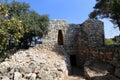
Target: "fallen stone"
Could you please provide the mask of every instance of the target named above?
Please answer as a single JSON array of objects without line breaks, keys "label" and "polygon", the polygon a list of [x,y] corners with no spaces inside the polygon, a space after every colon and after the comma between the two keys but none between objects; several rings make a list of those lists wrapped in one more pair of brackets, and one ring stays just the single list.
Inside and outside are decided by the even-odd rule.
[{"label": "fallen stone", "polygon": [[89,80],[91,80],[91,78],[98,77],[98,78],[102,78],[102,76],[104,76],[110,73],[109,70],[111,69],[108,69],[112,67],[110,64],[102,62],[98,62],[92,61],[93,62],[89,62],[89,65],[87,61],[87,64],[84,65],[84,73],[85,77]]},{"label": "fallen stone", "polygon": [[18,72],[14,72],[14,80],[22,80],[22,74]]},{"label": "fallen stone", "polygon": [[0,64],[0,79],[2,75],[3,76],[8,76],[9,79],[14,80],[64,80],[65,76],[66,78],[68,74],[67,65],[64,59],[64,56],[59,56],[57,52],[50,51],[45,49],[34,48],[30,48],[30,49],[24,51],[20,51],[16,53],[12,56],[11,57],[11,58],[5,61]]},{"label": "fallen stone", "polygon": [[36,80],[36,74],[34,73],[33,72],[30,78],[30,80]]},{"label": "fallen stone", "polygon": [[7,77],[6,77],[1,80],[11,80]]}]

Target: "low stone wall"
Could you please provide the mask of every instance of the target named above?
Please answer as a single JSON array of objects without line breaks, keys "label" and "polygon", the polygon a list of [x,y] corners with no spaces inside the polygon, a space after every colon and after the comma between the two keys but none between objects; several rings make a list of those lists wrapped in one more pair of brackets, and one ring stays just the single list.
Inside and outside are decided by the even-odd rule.
[{"label": "low stone wall", "polygon": [[111,45],[112,46],[109,46],[97,47],[93,49],[94,51],[93,57],[94,56],[97,58],[95,59],[99,59],[106,62],[110,62],[114,60],[118,60],[120,56],[120,46],[116,47]]},{"label": "low stone wall", "polygon": [[113,45],[107,46],[94,47],[90,47],[84,42],[85,41],[80,39],[82,38],[78,38],[78,53],[79,59],[82,59],[78,61],[84,61],[81,63],[85,63],[83,62],[89,59],[99,60],[102,61],[106,62],[110,62],[114,60],[118,60],[120,57],[120,46],[114,46],[116,45],[112,46]]},{"label": "low stone wall", "polygon": [[[85,43],[84,40],[81,39],[80,37],[78,37],[78,54],[76,54],[77,55],[77,64],[78,66],[83,66],[84,67],[85,75],[88,78],[88,80],[94,80],[92,79],[93,78],[93,76],[95,77],[96,75],[99,76],[97,80],[103,80],[103,76],[104,78],[108,78],[109,77],[109,80],[111,78],[111,75],[113,79],[110,80],[119,80],[120,79],[120,65],[119,65],[120,64],[120,61],[119,60],[120,60],[120,46],[117,45],[109,45],[109,46],[90,47],[90,46],[88,46],[88,44]],[[103,65],[100,64],[101,61],[104,64],[110,67],[110,68],[107,70],[108,67],[106,67],[106,69],[103,70],[100,70],[101,66],[103,68]],[[106,70],[107,72],[105,75],[103,74],[104,72],[103,73],[100,73],[101,71],[105,71]],[[101,75],[102,74],[102,76],[101,79],[99,79]],[[97,70],[100,72],[98,73]],[[97,65],[94,64],[97,63]],[[92,70],[91,68],[93,68]],[[99,73],[101,74],[99,75]],[[87,67],[86,64],[87,64]],[[100,66],[98,67],[98,66]],[[96,69],[98,69],[96,70]],[[94,70],[95,69],[95,70]],[[106,76],[105,76],[106,75]]]}]

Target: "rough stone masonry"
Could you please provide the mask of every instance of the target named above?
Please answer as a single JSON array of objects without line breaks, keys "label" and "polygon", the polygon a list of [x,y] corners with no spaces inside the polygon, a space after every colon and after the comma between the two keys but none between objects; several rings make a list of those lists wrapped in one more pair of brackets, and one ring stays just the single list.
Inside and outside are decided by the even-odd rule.
[{"label": "rough stone masonry", "polygon": [[[120,51],[120,47],[118,45],[117,47],[112,45],[111,46],[107,46],[105,45],[104,30],[104,23],[98,20],[94,19],[89,19],[87,20],[81,24],[69,24],[64,20],[52,20],[50,23],[49,30],[48,34],[44,36],[43,41],[42,47],[49,49],[47,50],[59,51],[59,53],[64,55],[66,59],[67,67],[70,75],[71,73],[71,66],[73,61],[77,67],[78,66],[80,67],[87,63],[85,62],[92,61],[101,61],[106,63],[106,62],[111,65],[112,65],[115,71],[112,72],[112,75],[115,75],[120,77],[119,73],[120,73],[119,69],[117,64],[119,64]],[[109,69],[108,72],[109,74]],[[86,75],[86,72],[85,73]]]},{"label": "rough stone masonry", "polygon": [[[120,78],[120,68],[118,64],[119,64],[120,56],[120,47],[105,46],[104,39],[104,25],[101,21],[93,19],[89,19],[84,22],[85,23],[79,24],[69,24],[64,20],[51,20],[48,29],[48,34],[44,35],[42,44],[38,45],[35,47],[31,49],[24,51],[20,51],[14,54],[10,59],[6,59],[5,61],[0,64],[0,79],[3,80],[66,80],[69,73],[70,75],[71,73],[72,65],[75,65],[79,67],[83,66],[84,67],[85,75],[87,75],[87,80],[91,80],[91,74],[89,74],[91,70],[89,65],[90,65],[97,62],[91,62],[94,61],[99,61],[106,62],[110,65],[112,65],[112,70],[114,71],[109,71],[105,74],[99,73],[98,75],[96,74],[98,73],[94,71],[92,72],[96,73],[95,75],[92,74],[92,78],[95,76],[104,75],[111,73],[119,78]],[[100,79],[96,79],[94,80],[98,80]]]},{"label": "rough stone masonry", "polygon": [[[85,23],[79,24],[69,24],[64,20],[53,20],[51,21],[49,26],[49,30],[48,34],[43,37],[43,44],[39,46],[42,46],[40,47],[45,48],[49,50],[60,51],[61,51],[61,47],[62,47],[62,52],[64,48],[64,54],[67,58],[68,66],[69,64],[69,70],[70,68],[70,58],[71,56],[75,56],[76,58],[76,64],[79,65],[80,65],[80,61],[82,61],[79,59],[83,59],[81,57],[82,51],[87,48],[87,46],[91,48],[95,47],[99,47],[104,45],[105,44],[104,41],[104,26],[103,22],[99,21],[100,20],[89,19],[84,22]],[[86,45],[86,46],[83,45],[87,44]],[[61,52],[59,53],[63,54]],[[63,44],[58,44],[61,43]],[[85,53],[84,54],[85,56]]]}]

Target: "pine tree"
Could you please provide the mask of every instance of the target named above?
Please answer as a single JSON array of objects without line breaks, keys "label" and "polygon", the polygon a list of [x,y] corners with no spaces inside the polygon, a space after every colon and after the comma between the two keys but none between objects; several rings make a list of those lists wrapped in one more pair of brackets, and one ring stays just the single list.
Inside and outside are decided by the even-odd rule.
[{"label": "pine tree", "polygon": [[101,18],[109,18],[112,23],[114,24],[118,27],[119,27],[120,30],[120,10],[119,5],[120,7],[120,0],[96,0],[97,2],[94,7],[94,11],[90,13],[89,17],[92,18],[100,19]]}]

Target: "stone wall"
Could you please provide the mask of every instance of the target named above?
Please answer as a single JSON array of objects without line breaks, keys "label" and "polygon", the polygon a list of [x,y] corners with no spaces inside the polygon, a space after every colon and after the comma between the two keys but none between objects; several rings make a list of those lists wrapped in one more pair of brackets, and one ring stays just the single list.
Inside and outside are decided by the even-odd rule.
[{"label": "stone wall", "polygon": [[[67,23],[65,20],[51,20],[48,28],[49,31],[48,34],[43,37],[43,44],[45,44],[49,46],[50,45],[57,45],[58,43],[58,34],[59,30],[61,30],[63,35],[64,40],[64,43],[66,41],[65,38],[64,34],[65,35],[69,25]],[[46,47],[47,47],[47,46],[46,45]]]},{"label": "stone wall", "polygon": [[[79,24],[69,24],[64,20],[52,20],[49,25],[49,31],[47,35],[44,35],[43,39],[43,43],[40,45],[38,46],[42,49],[43,48],[48,50],[52,50],[57,52],[62,55],[65,56],[67,65],[67,67],[70,75],[71,71],[70,56],[71,55],[78,53],[77,45],[76,41],[77,43],[77,36],[79,32],[80,26]],[[59,30],[63,31],[62,32],[63,38],[63,45],[59,45],[58,42]]]},{"label": "stone wall", "polygon": [[104,43],[104,27],[103,22],[96,20],[86,20],[82,25],[78,36],[77,38],[78,42],[77,40],[78,45],[78,49],[77,60],[78,58],[77,62],[79,66],[80,65],[84,64],[85,61],[89,59],[90,61],[90,59],[99,60],[107,62],[111,62],[112,60],[118,58],[115,56],[119,56],[120,54],[120,47],[118,46],[110,45],[112,46],[105,46]]},{"label": "stone wall", "polygon": [[98,20],[89,19],[87,20],[82,24],[69,24],[64,20],[53,20],[51,21],[49,26],[49,30],[48,34],[43,37],[43,42],[42,47],[49,49],[54,49],[54,50],[59,48],[60,45],[58,43],[59,32],[61,29],[63,40],[63,46],[66,52],[71,55],[78,53],[78,49],[77,40],[78,34],[81,39],[82,41],[83,39],[85,43],[91,47],[102,46],[104,45],[104,31],[103,22],[102,22]]},{"label": "stone wall", "polygon": [[84,61],[88,59],[93,59],[97,60],[98,59],[102,61],[106,61],[108,62],[112,61],[115,57],[120,55],[120,47],[116,45],[115,47],[115,45],[107,46],[104,45],[104,27],[103,22],[96,20],[86,20],[82,25],[80,29],[80,30],[79,34],[77,38],[78,42],[77,41],[78,45],[78,59],[82,59],[80,60]]},{"label": "stone wall", "polygon": [[104,44],[104,26],[103,22],[99,21],[100,20],[89,19],[87,20],[83,23],[81,25],[79,35],[80,38],[83,39],[86,44],[91,47],[103,46]]},{"label": "stone wall", "polygon": [[[70,55],[76,55],[77,59],[77,63],[80,63],[79,58],[80,60],[81,54],[79,57],[79,52],[77,51],[84,49],[84,45],[83,47],[82,43],[79,45],[78,44],[78,39],[83,40],[86,45],[87,43],[87,46],[92,47],[103,46],[104,44],[104,31],[103,22],[102,22],[98,20],[89,19],[87,20],[82,24],[69,24],[64,20],[53,20],[51,21],[49,26],[49,30],[48,34],[43,37],[43,44],[39,46],[42,48],[46,48],[44,49],[50,50],[59,51],[59,53],[64,55],[65,57],[66,55],[66,63],[67,61],[69,71],[71,70],[70,67],[71,63],[70,65]],[[60,45],[58,44],[59,30],[61,30],[63,39],[63,45]],[[81,46],[79,47],[77,46]]]},{"label": "stone wall", "polygon": [[[16,58],[17,57],[19,58],[17,59],[18,61],[15,61],[15,63],[24,65],[29,65],[29,62],[27,62],[23,61],[23,60],[27,59],[31,62],[34,57],[35,57],[39,60],[34,60],[35,66],[32,67],[37,67],[37,63],[41,63],[42,66],[43,64],[39,61],[44,61],[44,59],[40,59],[36,57],[40,57],[43,56],[47,53],[47,54],[45,57],[46,64],[45,62],[44,65],[48,65],[53,68],[50,69],[47,68],[49,68],[50,67],[45,67],[46,69],[42,68],[40,69],[42,70],[44,69],[45,72],[44,74],[42,73],[41,73],[38,75],[36,73],[34,74],[28,74],[31,75],[36,75],[34,76],[29,76],[29,78],[35,78],[40,75],[40,76],[43,74],[43,76],[46,76],[45,75],[51,78],[51,79],[43,79],[46,77],[43,77],[41,78],[44,80],[60,80],[59,76],[57,78],[59,79],[53,79],[54,78],[54,74],[58,74],[57,75],[61,74],[62,77],[62,78],[64,77],[63,74],[65,74],[66,75],[68,74],[67,71],[68,69],[69,74],[71,73],[71,67],[70,56],[72,55],[76,55],[76,60],[77,66],[82,66],[84,65],[86,61],[92,60],[99,61],[107,62],[110,64],[114,65],[116,68],[117,73],[120,73],[120,70],[118,67],[120,67],[120,66],[115,64],[120,64],[116,61],[119,61],[120,57],[120,47],[118,46],[105,46],[104,43],[104,27],[103,22],[93,19],[89,19],[84,22],[85,23],[79,24],[69,24],[64,20],[54,20],[50,21],[50,23],[48,29],[49,30],[47,35],[44,35],[42,44],[41,45],[37,45],[37,48],[29,50],[32,52],[30,52],[26,51],[21,53],[22,52],[19,52],[12,57]],[[9,75],[10,77],[10,75],[9,71],[7,75],[7,73],[6,71],[9,70],[5,66],[10,66],[7,64],[13,64],[9,61],[14,59],[10,59],[7,61],[5,61],[4,65],[0,64],[0,66],[6,68],[4,69],[0,68],[0,70],[4,70],[2,74],[0,71],[0,75],[2,75],[4,76]],[[16,74],[13,70],[12,74],[12,79],[14,78],[15,74],[20,75],[19,77],[21,77],[21,74],[18,70]],[[59,64],[63,64],[61,62],[65,63],[62,65],[66,68],[65,69],[61,68],[59,70],[57,66],[61,65]],[[63,56],[63,58],[57,59],[58,58],[57,56]],[[55,53],[56,55],[53,56],[51,57],[48,57]],[[51,72],[51,69],[53,69],[54,67],[55,71]],[[41,52],[37,52],[39,51],[35,49],[40,49],[41,51]],[[24,72],[23,72],[25,76],[28,73]],[[19,63],[19,61],[20,60],[24,62]],[[45,52],[42,52],[43,49],[44,50],[45,48]],[[24,57],[18,57],[22,55]],[[51,74],[47,74],[48,71]],[[6,74],[4,75],[3,73],[6,72]],[[53,57],[53,59],[55,60],[52,60],[52,57]],[[15,70],[14,66],[13,69],[14,70]],[[16,64],[15,66],[18,67]],[[35,55],[32,54],[36,53],[35,54]],[[55,58],[54,58],[55,56],[57,57]],[[12,70],[11,67],[10,70]],[[119,69],[119,71],[117,71],[118,69]],[[62,75],[61,73],[61,72],[63,73]],[[65,80],[63,79],[61,79],[61,80]],[[60,45],[59,43],[60,40]],[[120,75],[116,75],[119,76],[120,76]],[[27,77],[22,77],[25,78]],[[47,52],[48,50],[49,52]],[[48,53],[50,52],[50,54]],[[29,59],[27,58],[31,58]],[[30,73],[32,73],[31,71]],[[9,78],[8,76],[7,78]],[[31,79],[33,80],[35,79]],[[19,54],[20,53],[22,54]],[[28,55],[29,54],[31,55]],[[48,63],[49,62],[51,63]],[[56,63],[57,62],[59,63]],[[67,70],[66,69],[67,67]]]},{"label": "stone wall", "polygon": [[66,39],[64,46],[65,50],[69,55],[73,55],[77,53],[78,53],[78,49],[76,48],[78,48],[77,43],[77,38],[80,28],[80,24],[69,24],[69,26],[65,35],[65,39]]},{"label": "stone wall", "polygon": [[[88,80],[93,80],[92,78],[94,77],[95,78],[96,76],[97,80],[104,80],[103,78],[109,78],[109,79],[105,79],[106,80],[112,79],[110,80],[119,80],[120,78],[120,64],[119,66],[120,62],[120,46],[116,45],[112,46],[113,45],[107,46],[91,47],[84,43],[85,42],[80,39],[82,38],[78,38],[78,49],[77,60],[77,64],[78,66],[82,66],[84,67],[84,71],[85,75],[86,76]],[[105,73],[105,75],[102,73],[106,72],[107,71],[107,73]],[[105,67],[102,65],[106,65],[106,67]],[[104,71],[103,69],[104,67]],[[99,70],[99,74],[98,72]],[[100,78],[102,79],[99,79]]]},{"label": "stone wall", "polygon": [[104,30],[103,28],[104,26],[102,22],[94,20],[87,20],[87,21],[83,23],[80,29],[80,31],[77,38],[78,49],[78,53],[76,54],[77,64],[79,66],[83,66],[84,68],[84,74],[87,79],[88,80],[94,80],[92,79],[97,80],[120,80],[120,64],[119,66],[120,62],[120,46],[118,45],[104,45]]},{"label": "stone wall", "polygon": [[[44,36],[43,40],[43,44],[41,45],[40,46],[41,50],[43,48],[48,50],[52,50],[59,53],[60,54],[66,58],[66,62],[69,73],[71,72],[71,68],[70,57],[71,55],[75,55],[76,57],[76,62],[78,66],[84,65],[84,63],[88,60],[95,60],[107,62],[111,63],[113,60],[117,60],[120,53],[120,47],[110,46],[105,46],[104,39],[104,26],[103,22],[102,22],[98,20],[93,19],[89,19],[84,22],[85,23],[79,24],[68,24],[66,21],[62,20],[53,20],[51,21],[49,26],[49,30],[48,34]],[[60,42],[58,42],[59,34],[59,30],[61,30],[62,34],[61,34],[63,38],[63,44],[61,45],[57,44]]]},{"label": "stone wall", "polygon": [[63,45],[62,45],[67,53],[70,54],[76,54],[77,48],[77,42],[76,44],[77,39],[76,41],[78,33],[79,32],[80,26],[79,24],[69,24],[64,20],[52,20],[50,23],[49,27],[49,31],[48,34],[43,37],[43,44],[41,46],[50,50],[54,50],[59,49],[59,46],[62,46],[58,44],[58,40],[59,30],[63,31],[62,32],[63,38]]},{"label": "stone wall", "polygon": [[89,47],[86,43],[85,45],[83,41],[81,42],[80,38],[78,41],[78,46],[79,44],[78,49],[78,56],[77,54],[78,58],[77,57],[78,61],[77,59],[78,63],[79,67],[80,66],[84,64],[87,60],[96,60],[106,62],[111,63],[112,61],[119,60],[120,54],[120,46],[108,46],[94,47]]}]

